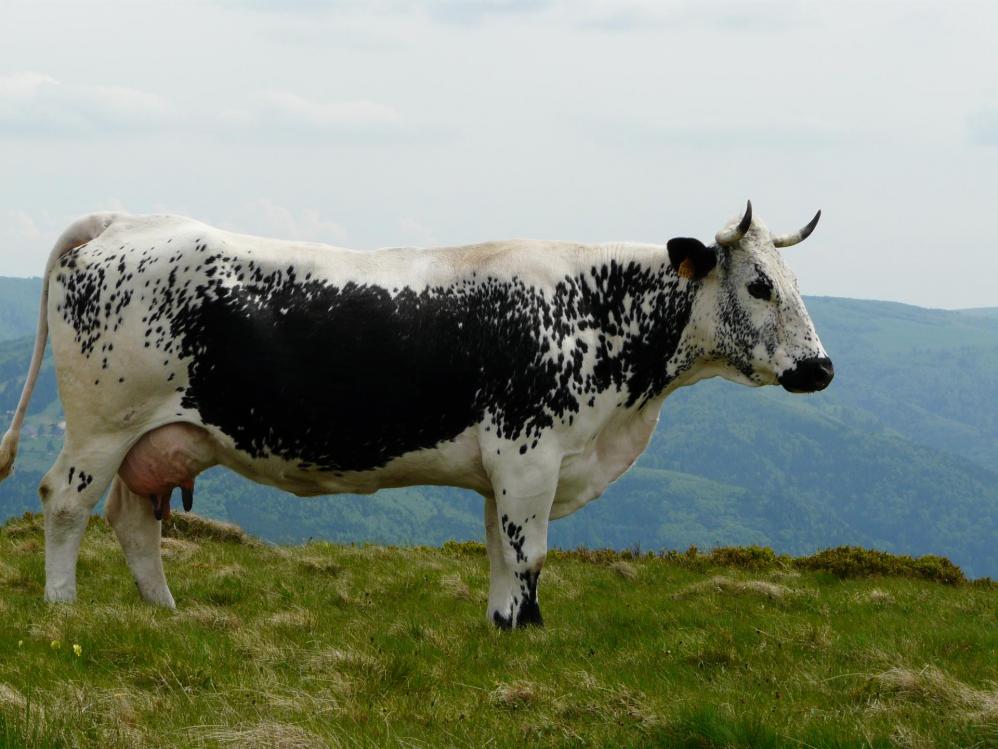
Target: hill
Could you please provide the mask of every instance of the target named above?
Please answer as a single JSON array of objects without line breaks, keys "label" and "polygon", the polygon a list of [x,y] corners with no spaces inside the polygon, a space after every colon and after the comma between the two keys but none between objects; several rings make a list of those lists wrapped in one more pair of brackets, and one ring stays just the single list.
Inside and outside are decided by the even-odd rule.
[{"label": "hill", "polygon": [[0,341],[34,335],[37,323],[37,312],[41,289],[41,278],[13,278],[0,276]]},{"label": "hill", "polygon": [[[950,556],[974,576],[998,576],[998,424],[993,403],[998,402],[998,316],[987,310],[951,312],[883,302],[809,297],[807,304],[838,371],[830,389],[816,396],[793,396],[775,388],[749,389],[716,380],[677,392],[666,402],[658,432],[636,468],[614,485],[601,500],[551,526],[551,543],[564,547],[581,545],[655,549],[757,543],[800,555],[831,544],[860,544],[908,554],[936,553]],[[302,501],[215,468],[198,481],[197,511],[232,521],[271,541],[289,543],[315,538],[344,542],[431,544],[481,538],[481,499],[464,491],[426,487],[382,492],[372,497],[340,497]],[[51,366],[45,366],[14,477],[0,486],[0,519],[39,507],[34,487],[61,444],[59,405]],[[32,342],[29,337],[0,343],[0,416],[16,404]]]},{"label": "hill", "polygon": [[[998,587],[967,583],[943,560],[893,559],[856,551],[792,560],[756,548],[658,556],[579,551],[551,555],[541,590],[547,628],[501,633],[483,620],[488,571],[480,544],[451,544],[436,549],[312,544],[296,547],[263,546],[237,529],[179,516],[162,544],[178,610],[170,613],[141,605],[108,525],[96,518],[88,531],[81,554],[80,601],[72,607],[42,604],[41,520],[37,515],[9,522],[0,533],[0,747],[151,746],[325,747],[330,746],[663,746],[700,747],[993,746],[998,739],[998,629]],[[874,563],[895,573],[868,576]]]}]

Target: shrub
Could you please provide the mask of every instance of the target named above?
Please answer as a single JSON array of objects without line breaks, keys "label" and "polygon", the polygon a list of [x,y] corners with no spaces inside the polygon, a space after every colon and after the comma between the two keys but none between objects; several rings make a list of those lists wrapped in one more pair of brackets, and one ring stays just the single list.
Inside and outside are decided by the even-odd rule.
[{"label": "shrub", "polygon": [[800,569],[829,572],[841,578],[867,577],[879,575],[931,580],[952,585],[963,584],[966,580],[961,569],[944,557],[929,555],[916,558],[856,547],[846,546],[822,550],[813,555],[794,559],[793,564]]},{"label": "shrub", "polygon": [[775,566],[788,558],[778,556],[770,547],[753,545],[744,547],[721,547],[713,550],[709,555],[709,562],[721,566],[753,570],[766,569]]}]

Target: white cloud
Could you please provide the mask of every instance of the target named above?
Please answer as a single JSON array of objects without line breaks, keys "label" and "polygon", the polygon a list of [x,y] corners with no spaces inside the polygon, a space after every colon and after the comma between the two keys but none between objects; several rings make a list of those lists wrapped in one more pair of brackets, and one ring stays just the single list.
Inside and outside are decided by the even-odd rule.
[{"label": "white cloud", "polygon": [[0,132],[23,137],[54,135],[71,137],[109,135],[119,136],[126,132],[161,128],[169,122],[173,115],[172,105],[163,96],[121,86],[101,86],[66,84],[47,74],[35,72],[21,72],[0,76]]},{"label": "white cloud", "polygon": [[0,259],[5,274],[24,276],[41,276],[47,254],[57,232],[55,224],[50,218],[34,216],[21,208],[0,211]]},{"label": "white cloud", "polygon": [[415,218],[410,216],[405,216],[399,219],[399,228],[406,245],[426,247],[434,246],[439,244],[436,234],[433,230]]},{"label": "white cloud", "polygon": [[288,129],[321,132],[357,131],[369,128],[381,129],[394,127],[400,120],[398,112],[392,107],[365,99],[329,101],[321,101],[310,99],[288,91],[269,90],[259,92],[253,97],[248,107],[227,110],[222,115],[223,122],[237,126],[252,126],[269,129],[284,130]]},{"label": "white cloud", "polygon": [[998,109],[985,109],[972,113],[967,119],[967,124],[970,140],[977,145],[998,146]]},{"label": "white cloud", "polygon": [[238,4],[224,0],[221,5],[233,10],[246,7],[286,17],[303,16],[313,22],[324,15],[338,17],[372,15],[382,18],[422,16],[440,24],[477,25],[506,19],[513,22],[538,21],[561,27],[572,26],[615,32],[634,31],[665,27],[701,27],[732,30],[779,30],[798,23],[805,17],[813,15],[812,5],[803,0],[757,0],[753,2],[742,0],[370,0],[363,2],[352,0],[256,0],[247,4]]}]

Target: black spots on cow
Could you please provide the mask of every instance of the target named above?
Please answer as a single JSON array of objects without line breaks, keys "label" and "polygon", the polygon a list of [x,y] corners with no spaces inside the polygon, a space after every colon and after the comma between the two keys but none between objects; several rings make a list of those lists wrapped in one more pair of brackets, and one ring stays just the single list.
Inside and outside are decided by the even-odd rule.
[{"label": "black spots on cow", "polygon": [[493,622],[498,629],[507,630],[511,630],[513,627],[513,621],[512,616],[503,615],[498,611],[493,611]]},{"label": "black spots on cow", "polygon": [[[108,273],[106,263],[94,257],[88,257],[85,262],[81,253],[85,245],[68,252],[59,259],[59,267],[63,270],[57,274],[56,279],[65,293],[58,309],[64,320],[75,331],[75,339],[84,355],[89,358],[105,329],[106,311],[110,309],[114,299],[101,299],[107,287],[105,281]],[[116,298],[117,293],[110,295]]]},{"label": "black spots on cow", "polygon": [[[557,423],[572,424],[584,404],[594,407],[598,394],[615,387],[629,406],[660,392],[670,381],[669,363],[688,320],[696,284],[682,282],[661,255],[651,263],[608,261],[565,276],[551,289],[477,273],[446,286],[419,288],[326,283],[287,265],[277,269],[225,254],[197,239],[192,250],[145,249],[122,264],[123,250],[96,261],[67,253],[58,272],[66,292],[59,311],[73,327],[85,356],[127,318],[142,332],[142,347],[164,353],[164,369],[180,358],[190,382],[181,402],[233,438],[237,448],[255,457],[274,455],[332,471],[375,469],[403,454],[454,439],[466,429],[487,419],[491,434],[517,445],[522,454],[538,446],[542,434]],[[141,322],[125,314],[135,289],[143,289]],[[244,404],[253,402],[259,412],[250,416]],[[166,370],[166,382],[175,381],[176,372]],[[117,360],[103,356],[112,372]]]},{"label": "black spots on cow", "polygon": [[78,473],[78,483],[76,487],[77,492],[81,493],[88,487],[89,487],[93,480],[93,475],[80,470]]},{"label": "black spots on cow", "polygon": [[505,514],[502,520],[502,526],[511,547],[515,553],[517,562],[526,562],[527,558],[523,550],[525,539],[523,532],[523,526],[508,520]]},{"label": "black spots on cow", "polygon": [[67,484],[72,484],[76,469],[74,465],[69,468]]}]

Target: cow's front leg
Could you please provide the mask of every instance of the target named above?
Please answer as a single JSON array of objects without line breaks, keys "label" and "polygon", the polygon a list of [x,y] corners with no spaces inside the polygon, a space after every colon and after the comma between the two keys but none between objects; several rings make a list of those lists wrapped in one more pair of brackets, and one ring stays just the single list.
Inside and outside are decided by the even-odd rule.
[{"label": "cow's front leg", "polygon": [[486,544],[490,563],[489,620],[503,629],[543,624],[538,597],[538,583],[546,556],[548,522],[557,481],[556,474],[551,476],[539,466],[519,466],[520,470],[496,472],[493,476],[494,495],[485,499]]},{"label": "cow's front leg", "polygon": [[105,513],[123,550],[128,565],[141,595],[146,602],[173,609],[175,604],[164,574],[161,551],[161,522],[155,518],[153,506],[149,500],[130,491],[120,477],[115,476],[109,495]]}]

